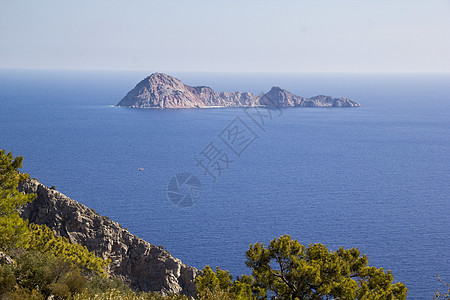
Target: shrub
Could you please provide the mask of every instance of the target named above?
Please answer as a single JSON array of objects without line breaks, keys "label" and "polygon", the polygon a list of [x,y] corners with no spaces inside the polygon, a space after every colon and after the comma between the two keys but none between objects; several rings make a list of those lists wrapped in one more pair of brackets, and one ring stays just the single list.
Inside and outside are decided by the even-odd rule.
[{"label": "shrub", "polygon": [[0,264],[0,295],[13,291],[16,285],[16,278],[13,267],[8,265],[1,266]]}]

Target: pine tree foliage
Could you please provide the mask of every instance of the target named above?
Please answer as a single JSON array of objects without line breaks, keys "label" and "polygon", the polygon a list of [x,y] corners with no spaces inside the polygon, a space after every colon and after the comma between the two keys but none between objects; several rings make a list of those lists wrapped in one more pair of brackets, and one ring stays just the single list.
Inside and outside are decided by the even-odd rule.
[{"label": "pine tree foliage", "polygon": [[5,150],[0,150],[0,248],[4,251],[10,251],[16,248],[26,248],[30,238],[29,233],[27,228],[28,222],[20,218],[17,209],[23,205],[34,200],[35,195],[31,194],[24,194],[18,191],[17,188],[19,183],[29,178],[28,174],[24,174],[17,171],[22,167],[23,158],[20,156],[14,158],[11,152],[5,155]]},{"label": "pine tree foliage", "polygon": [[402,282],[393,284],[393,277],[390,271],[385,272],[382,268],[370,267],[366,256],[361,254],[357,248],[345,249],[341,248],[334,252],[328,250],[323,244],[311,244],[307,247],[294,240],[287,234],[271,241],[267,248],[261,243],[252,244],[246,254],[248,267],[252,268],[253,274],[256,280],[263,287],[274,294],[276,299],[406,299],[407,289]]},{"label": "pine tree foliage", "polygon": [[215,299],[214,296],[217,292],[224,293],[234,299],[319,299],[359,299],[363,300],[376,299],[383,300],[406,299],[407,289],[403,283],[393,283],[393,277],[390,271],[386,271],[382,268],[370,267],[366,256],[361,254],[357,248],[345,249],[341,247],[336,251],[331,251],[321,244],[312,244],[307,247],[292,239],[287,234],[271,241],[266,248],[262,242],[251,245],[246,253],[247,260],[245,264],[252,269],[252,276],[244,275],[233,281],[229,273],[218,268],[213,272],[209,265],[205,267],[201,276],[196,279],[196,283],[199,299]]},{"label": "pine tree foliage", "polygon": [[80,267],[83,272],[93,272],[97,274],[106,276],[105,269],[109,264],[111,262],[95,256],[94,252],[89,252],[85,246],[70,243],[69,240],[63,237],[56,237],[51,229],[44,225],[29,224],[29,229],[31,238],[27,250],[38,251],[56,256],[64,259],[69,262],[74,266]]}]

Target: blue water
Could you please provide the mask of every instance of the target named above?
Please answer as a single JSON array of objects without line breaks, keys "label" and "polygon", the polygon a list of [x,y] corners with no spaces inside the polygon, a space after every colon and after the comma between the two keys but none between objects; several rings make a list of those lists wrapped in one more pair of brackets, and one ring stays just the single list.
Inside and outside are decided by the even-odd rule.
[{"label": "blue water", "polygon": [[[244,254],[249,244],[258,241],[266,243],[278,235],[289,234],[304,244],[322,243],[331,249],[357,247],[369,257],[369,264],[392,270],[395,280],[404,282],[410,290],[409,299],[430,299],[439,284],[435,274],[450,283],[450,158],[450,75],[387,74],[256,74],[180,73],[174,74],[189,85],[209,85],[218,91],[244,90],[257,93],[269,90],[272,85],[278,85],[302,96],[325,94],[350,97],[360,102],[364,107],[351,109],[301,108],[285,109],[280,117],[275,111],[262,130],[251,121],[242,109],[144,110],[112,107],[140,80],[148,74],[140,72],[89,72],[1,70],[0,75],[0,147],[24,157],[24,170],[48,186],[55,185],[58,190],[118,222],[135,234],[156,245],[161,244],[184,263],[201,268],[207,264],[230,270],[235,275],[248,272]],[[166,186],[172,175],[184,172],[194,173],[203,183],[203,196],[194,206],[183,209],[172,204],[166,197]],[[234,155],[218,136],[236,117],[240,117],[258,137],[239,157]],[[227,154],[233,161],[214,184],[195,163],[195,159],[211,142]]]}]

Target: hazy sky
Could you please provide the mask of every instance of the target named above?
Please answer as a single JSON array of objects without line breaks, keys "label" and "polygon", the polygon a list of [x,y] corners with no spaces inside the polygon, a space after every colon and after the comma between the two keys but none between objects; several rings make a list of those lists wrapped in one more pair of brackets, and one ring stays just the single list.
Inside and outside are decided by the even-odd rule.
[{"label": "hazy sky", "polygon": [[364,0],[254,0],[193,0],[129,1],[0,0],[0,68],[114,69],[127,70],[179,71],[318,72],[450,72],[450,0],[378,0],[374,1]]}]

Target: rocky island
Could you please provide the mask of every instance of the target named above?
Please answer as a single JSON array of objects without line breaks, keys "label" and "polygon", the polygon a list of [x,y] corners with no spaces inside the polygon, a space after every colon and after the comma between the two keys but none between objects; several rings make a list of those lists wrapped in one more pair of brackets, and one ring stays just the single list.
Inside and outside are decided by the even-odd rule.
[{"label": "rocky island", "polygon": [[137,84],[117,105],[120,107],[143,108],[197,108],[220,107],[358,107],[362,106],[357,102],[346,98],[335,98],[328,96],[321,95],[310,98],[301,97],[291,93],[279,87],[272,87],[270,91],[264,94],[257,95],[247,92],[216,92],[211,88],[204,86],[196,86],[194,87],[186,85],[178,79],[163,73],[154,73]]}]

